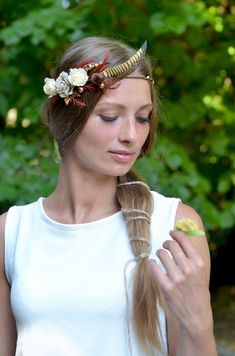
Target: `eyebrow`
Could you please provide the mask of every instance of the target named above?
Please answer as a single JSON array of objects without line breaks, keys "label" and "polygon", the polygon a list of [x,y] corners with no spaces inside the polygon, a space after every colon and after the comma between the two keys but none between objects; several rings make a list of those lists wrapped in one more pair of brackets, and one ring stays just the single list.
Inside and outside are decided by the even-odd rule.
[{"label": "eyebrow", "polygon": [[[107,107],[107,106],[109,107],[122,109],[126,109],[126,106],[123,105],[118,103],[112,102],[105,102],[97,105],[97,109],[102,109]],[[153,104],[151,103],[147,103],[138,108],[138,110],[141,110],[147,108],[153,108]]]}]

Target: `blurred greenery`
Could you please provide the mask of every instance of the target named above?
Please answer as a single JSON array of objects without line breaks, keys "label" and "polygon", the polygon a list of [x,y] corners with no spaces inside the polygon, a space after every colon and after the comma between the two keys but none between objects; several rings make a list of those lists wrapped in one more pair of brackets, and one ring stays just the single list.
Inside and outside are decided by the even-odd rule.
[{"label": "blurred greenery", "polygon": [[85,36],[94,35],[104,35],[122,39],[137,48],[147,39],[148,43],[148,53],[152,58],[154,65],[154,75],[161,101],[161,113],[156,144],[149,157],[139,160],[135,168],[144,176],[151,187],[167,195],[179,196],[184,202],[193,206],[202,217],[211,237],[211,250],[226,242],[226,238],[234,228],[235,214],[235,125],[234,102],[235,54],[234,32],[235,28],[235,2],[227,0],[180,0],[176,1],[162,0],[155,1],[149,0],[105,0],[101,2],[97,0],[53,0],[23,1],[9,0],[0,4],[0,46],[0,83],[1,87],[0,100],[0,209],[4,212],[10,205],[29,202],[40,196],[49,194],[55,185],[58,168],[58,160],[55,146],[41,122],[40,113],[45,96],[42,90],[43,79],[52,74],[58,57],[69,44]]}]

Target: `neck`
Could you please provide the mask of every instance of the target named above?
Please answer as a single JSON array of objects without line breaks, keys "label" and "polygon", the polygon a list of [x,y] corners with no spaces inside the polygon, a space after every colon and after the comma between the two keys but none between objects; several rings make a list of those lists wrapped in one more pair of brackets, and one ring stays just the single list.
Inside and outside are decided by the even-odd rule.
[{"label": "neck", "polygon": [[59,222],[73,224],[84,223],[94,221],[111,215],[119,210],[119,208],[116,197],[116,177],[96,175],[83,172],[78,174],[76,171],[72,170],[62,162],[60,169],[59,177],[57,186],[55,190],[44,202],[44,207],[48,216]]}]

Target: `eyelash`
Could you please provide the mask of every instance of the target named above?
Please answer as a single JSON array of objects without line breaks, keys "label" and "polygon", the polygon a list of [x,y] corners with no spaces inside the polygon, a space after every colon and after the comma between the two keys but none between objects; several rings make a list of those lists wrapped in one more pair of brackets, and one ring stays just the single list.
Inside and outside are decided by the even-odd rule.
[{"label": "eyelash", "polygon": [[[103,120],[107,122],[112,122],[116,120],[117,118],[117,116],[113,116],[112,118],[112,116],[102,115],[100,113],[99,117]],[[150,123],[150,119],[148,116],[147,118],[143,117],[137,117],[137,119],[139,122],[145,124],[143,123],[148,123],[148,124]]]},{"label": "eyelash", "polygon": [[137,117],[137,120],[141,123],[148,123],[149,125],[150,121],[150,119],[148,116],[147,118],[143,117]]},{"label": "eyelash", "polygon": [[113,116],[113,117],[105,115],[99,115],[99,117],[103,120],[107,122],[111,122],[116,120],[117,118],[117,116]]}]

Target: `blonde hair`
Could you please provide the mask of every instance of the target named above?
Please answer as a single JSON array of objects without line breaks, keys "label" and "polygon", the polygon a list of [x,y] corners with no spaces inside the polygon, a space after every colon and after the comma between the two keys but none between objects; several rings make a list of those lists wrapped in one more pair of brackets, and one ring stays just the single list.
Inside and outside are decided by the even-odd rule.
[{"label": "blonde hair", "polygon": [[[135,271],[133,277],[132,313],[134,328],[140,344],[146,355],[156,354],[156,350],[162,350],[162,344],[157,305],[163,306],[161,294],[157,285],[151,273],[148,261],[149,250],[151,246],[151,241],[150,224],[153,207],[153,203],[151,193],[147,185],[143,183],[135,173],[130,172],[123,176],[117,178],[117,198],[126,220],[130,241],[133,252],[137,259]],[[66,106],[61,97],[53,106],[48,102],[45,108],[45,112],[47,123],[52,135],[58,144],[59,151],[62,157],[65,155],[67,150],[84,126],[90,114],[101,97],[102,93],[91,93],[87,91],[83,95],[83,99],[86,103],[86,108],[81,108],[70,105]],[[110,51],[109,66],[118,65],[132,56],[137,51],[122,42],[116,40],[99,37],[90,37],[81,40],[68,49],[62,58],[55,72],[55,78],[62,70],[67,71],[71,68],[75,67],[79,62],[92,58],[96,58],[96,61],[101,61],[108,49]],[[153,107],[150,117],[150,129],[149,134],[142,148],[142,155],[146,154],[153,144],[155,135],[158,109],[157,103],[157,99],[153,85],[150,85]],[[145,76],[152,76],[152,68],[149,60],[146,56],[139,64],[137,71]]]},{"label": "blonde hair", "polygon": [[131,171],[124,176],[118,178],[117,191],[117,197],[127,223],[128,232],[132,249],[136,259],[136,266],[133,274],[132,303],[132,307],[131,318],[132,316],[135,331],[141,346],[147,355],[155,355],[157,350],[163,351],[163,343],[158,312],[158,307],[165,308],[161,294],[151,272],[148,258],[151,247],[151,229],[150,231],[151,216],[153,209],[153,203],[151,193],[148,186],[143,182],[137,174]]}]

